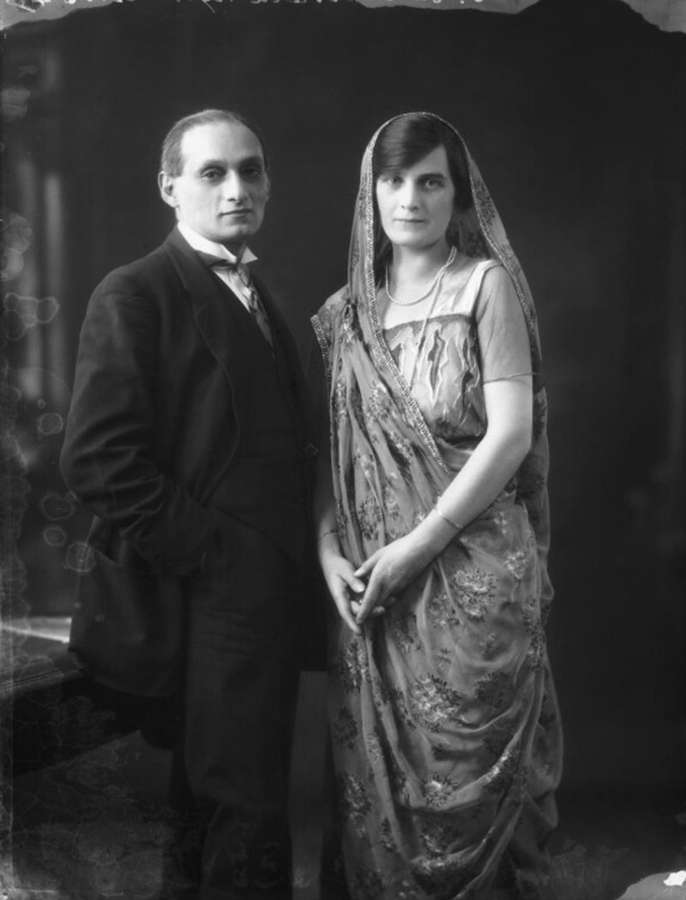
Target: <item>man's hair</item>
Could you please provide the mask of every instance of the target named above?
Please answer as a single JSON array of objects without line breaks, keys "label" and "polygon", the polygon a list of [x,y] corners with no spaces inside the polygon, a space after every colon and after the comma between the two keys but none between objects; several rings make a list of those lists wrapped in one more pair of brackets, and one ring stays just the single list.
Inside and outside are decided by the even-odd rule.
[{"label": "man's hair", "polygon": [[192,129],[199,126],[218,123],[240,124],[252,132],[256,137],[261,147],[266,169],[268,170],[268,164],[263,140],[259,131],[243,116],[235,111],[220,109],[206,109],[187,116],[177,121],[168,132],[162,144],[160,167],[163,172],[172,177],[180,176],[184,163],[181,148],[183,136]]}]

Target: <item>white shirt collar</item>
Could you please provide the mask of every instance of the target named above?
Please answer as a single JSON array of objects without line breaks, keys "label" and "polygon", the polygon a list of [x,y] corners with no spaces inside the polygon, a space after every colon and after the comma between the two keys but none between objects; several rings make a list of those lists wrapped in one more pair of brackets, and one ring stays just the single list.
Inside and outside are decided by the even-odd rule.
[{"label": "white shirt collar", "polygon": [[193,249],[227,259],[227,261],[233,264],[240,263],[248,263],[258,259],[254,254],[246,245],[243,250],[239,259],[222,244],[209,240],[182,221],[177,221],[177,228],[186,241]]}]

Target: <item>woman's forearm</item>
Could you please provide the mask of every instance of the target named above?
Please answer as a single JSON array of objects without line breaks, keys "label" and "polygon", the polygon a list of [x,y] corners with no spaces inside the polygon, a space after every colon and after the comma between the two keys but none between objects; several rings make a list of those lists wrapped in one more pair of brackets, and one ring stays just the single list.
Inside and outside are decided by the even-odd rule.
[{"label": "woman's forearm", "polygon": [[490,391],[490,410],[489,425],[484,436],[460,471],[442,494],[433,510],[412,532],[418,543],[434,547],[437,554],[460,531],[485,510],[498,496],[517,471],[530,448],[531,432],[531,398],[528,381],[493,386]]},{"label": "woman's forearm", "polygon": [[335,504],[328,458],[324,460],[320,456],[317,467],[314,497],[314,518],[316,533],[318,555],[321,559],[323,553],[332,551],[340,554],[340,545],[337,534]]},{"label": "woman's forearm", "polygon": [[520,441],[506,441],[500,438],[489,439],[487,434],[475,449],[470,458],[440,497],[435,507],[412,532],[413,537],[434,556],[439,553],[455,536],[494,501],[517,470],[527,452],[528,445]]}]

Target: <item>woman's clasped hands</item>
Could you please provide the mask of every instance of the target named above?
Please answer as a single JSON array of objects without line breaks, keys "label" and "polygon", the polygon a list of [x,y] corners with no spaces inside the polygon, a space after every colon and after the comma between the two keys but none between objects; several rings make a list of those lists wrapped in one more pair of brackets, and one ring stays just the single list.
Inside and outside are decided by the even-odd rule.
[{"label": "woman's clasped hands", "polygon": [[343,621],[356,633],[360,633],[360,627],[368,617],[382,614],[394,601],[399,593],[423,571],[434,556],[428,547],[422,546],[408,534],[375,551],[357,569],[338,552],[325,552],[321,561],[328,587]]}]

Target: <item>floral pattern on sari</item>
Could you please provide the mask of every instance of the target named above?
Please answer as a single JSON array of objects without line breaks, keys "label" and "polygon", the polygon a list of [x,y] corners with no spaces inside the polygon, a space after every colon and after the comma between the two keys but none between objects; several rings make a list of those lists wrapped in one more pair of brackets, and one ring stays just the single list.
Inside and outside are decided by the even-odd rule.
[{"label": "floral pattern on sari", "polygon": [[[490,265],[501,263],[512,278],[529,331],[535,386],[532,449],[512,481],[490,507],[463,529],[418,579],[404,589],[382,616],[370,618],[358,637],[337,620],[332,624],[329,707],[347,885],[353,900],[480,900],[489,896],[489,886],[525,805],[553,792],[558,784],[561,762],[559,717],[546,654],[543,622],[552,594],[546,567],[548,540],[546,404],[539,377],[540,355],[534,308],[526,281],[478,170],[467,153],[475,205],[460,221],[458,265],[473,270],[465,289],[477,296],[479,279]],[[386,336],[379,324],[372,262],[374,226],[371,165],[375,137],[364,155],[351,247],[348,285],[331,297],[312,320],[329,376],[331,459],[339,538],[345,555],[356,567],[380,547],[410,531],[428,512],[486,432],[485,408],[472,301],[459,314],[428,323],[429,353],[419,360],[413,391],[403,373],[413,327]],[[458,289],[449,269],[446,290]]]}]

